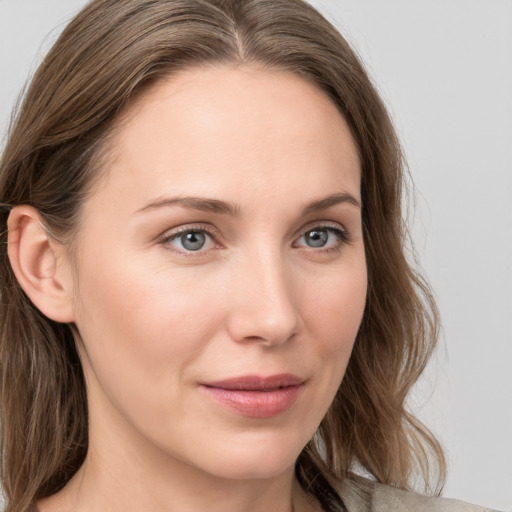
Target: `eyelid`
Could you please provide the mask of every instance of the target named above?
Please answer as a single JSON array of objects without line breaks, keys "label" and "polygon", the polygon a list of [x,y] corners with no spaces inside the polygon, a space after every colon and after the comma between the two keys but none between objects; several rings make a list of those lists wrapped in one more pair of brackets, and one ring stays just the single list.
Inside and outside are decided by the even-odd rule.
[{"label": "eyelid", "polygon": [[347,228],[339,222],[329,221],[315,221],[305,225],[305,226],[301,228],[298,234],[297,238],[312,230],[317,229],[329,229],[340,232],[349,237],[349,232]]}]

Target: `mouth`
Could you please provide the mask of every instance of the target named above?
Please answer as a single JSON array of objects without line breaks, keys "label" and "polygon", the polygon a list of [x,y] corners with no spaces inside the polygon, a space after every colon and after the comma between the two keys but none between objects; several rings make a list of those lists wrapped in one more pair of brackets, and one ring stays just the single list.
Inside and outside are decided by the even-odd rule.
[{"label": "mouth", "polygon": [[280,374],[266,377],[250,375],[225,380],[201,383],[200,388],[204,392],[217,403],[244,416],[255,418],[269,418],[283,413],[291,408],[296,402],[306,382],[303,378],[290,374]]},{"label": "mouth", "polygon": [[304,383],[304,379],[292,374],[277,374],[279,375],[268,376],[266,377],[254,375],[249,375],[218,381],[202,383],[205,386],[229,390],[254,391],[272,391],[292,386],[296,386]]}]

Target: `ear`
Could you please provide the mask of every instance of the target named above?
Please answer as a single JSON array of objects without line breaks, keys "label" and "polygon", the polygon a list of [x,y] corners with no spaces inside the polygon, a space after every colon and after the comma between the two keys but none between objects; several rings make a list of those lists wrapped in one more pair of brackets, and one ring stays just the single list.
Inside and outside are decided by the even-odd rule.
[{"label": "ear", "polygon": [[20,285],[36,307],[45,315],[52,320],[63,323],[69,323],[74,322],[72,278],[71,270],[66,258],[66,247],[56,241],[45,228],[39,213],[35,208],[25,205],[13,207],[8,219],[8,256],[15,275]]}]

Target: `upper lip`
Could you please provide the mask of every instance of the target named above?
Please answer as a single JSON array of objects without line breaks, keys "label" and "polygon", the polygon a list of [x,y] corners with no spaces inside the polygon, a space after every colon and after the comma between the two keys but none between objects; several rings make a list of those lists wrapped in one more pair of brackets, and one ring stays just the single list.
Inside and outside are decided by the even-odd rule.
[{"label": "upper lip", "polygon": [[268,376],[248,375],[222,380],[216,381],[203,382],[202,385],[212,387],[229,390],[237,390],[256,391],[273,390],[281,388],[300,385],[304,382],[304,379],[292,374],[285,373]]}]

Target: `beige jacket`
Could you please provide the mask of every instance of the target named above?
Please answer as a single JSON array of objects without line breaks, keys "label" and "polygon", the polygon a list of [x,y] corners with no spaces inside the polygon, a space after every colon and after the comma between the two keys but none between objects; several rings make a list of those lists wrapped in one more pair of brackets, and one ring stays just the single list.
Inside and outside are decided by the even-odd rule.
[{"label": "beige jacket", "polygon": [[338,490],[348,512],[469,512],[497,512],[490,509],[468,504],[458,500],[424,496],[416,493],[401,490],[361,478],[355,479],[346,479],[342,488]]}]

